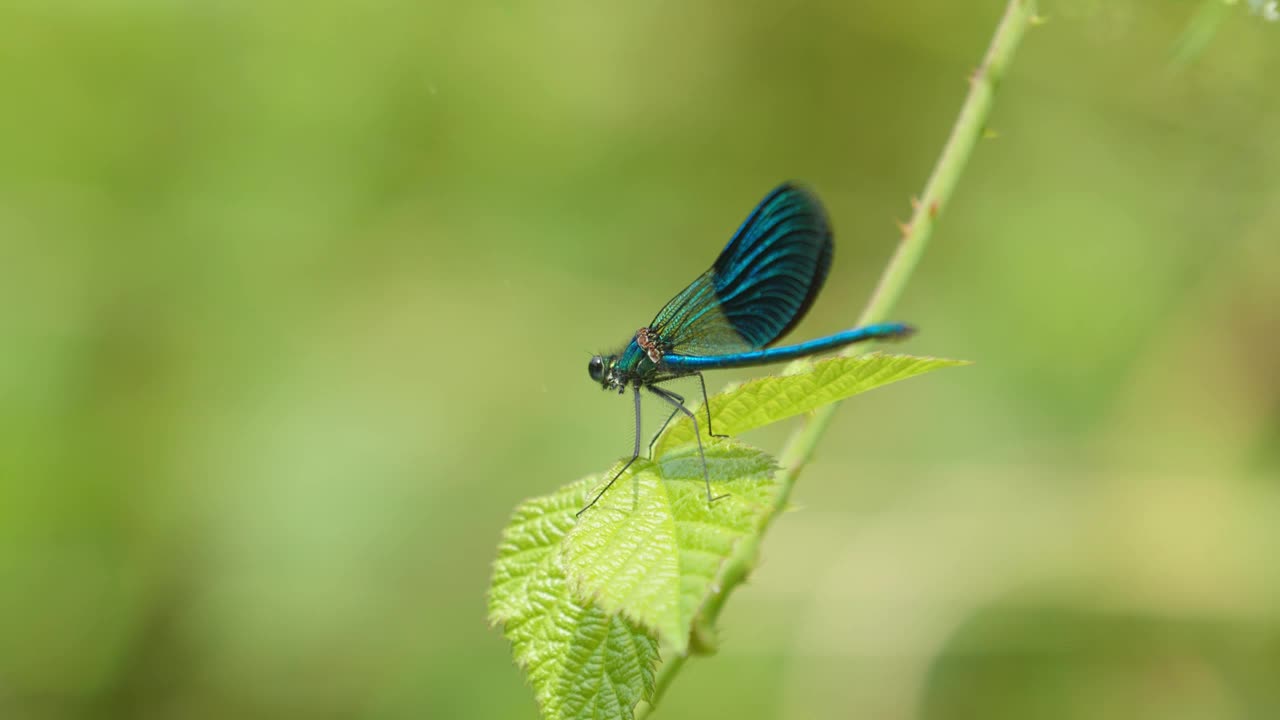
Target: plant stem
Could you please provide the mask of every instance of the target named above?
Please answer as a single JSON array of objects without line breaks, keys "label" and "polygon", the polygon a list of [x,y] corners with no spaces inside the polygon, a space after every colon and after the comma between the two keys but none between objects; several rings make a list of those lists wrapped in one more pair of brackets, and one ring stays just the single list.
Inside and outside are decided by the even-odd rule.
[{"label": "plant stem", "polygon": [[[1034,0],[1010,0],[980,66],[970,77],[970,89],[947,141],[919,200],[915,202],[911,221],[904,226],[901,241],[860,318],[860,325],[883,321],[902,293],[927,245],[936,219],[949,200],[975,146],[983,136],[997,85],[1002,78],[1026,29],[1037,21]],[[830,404],[816,411],[793,435],[781,454],[778,495],[770,514],[765,518],[759,531],[743,539],[727,561],[719,591],[710,598],[699,620],[701,627],[713,628],[728,597],[747,577],[755,564],[760,543],[767,528],[788,505],[790,495],[797,478],[829,424],[838,404]],[[653,701],[636,708],[635,718],[643,718],[651,712],[687,660],[688,655],[671,657],[659,669]]]},{"label": "plant stem", "polygon": [[953,127],[951,133],[919,200],[915,202],[911,220],[903,229],[903,236],[895,254],[883,273],[876,289],[861,316],[859,325],[883,321],[900,296],[928,242],[937,216],[945,207],[977,142],[983,137],[997,85],[1002,80],[1016,48],[1027,27],[1036,21],[1035,4],[1032,0],[1011,0],[997,29],[982,63],[969,78],[970,90]]}]

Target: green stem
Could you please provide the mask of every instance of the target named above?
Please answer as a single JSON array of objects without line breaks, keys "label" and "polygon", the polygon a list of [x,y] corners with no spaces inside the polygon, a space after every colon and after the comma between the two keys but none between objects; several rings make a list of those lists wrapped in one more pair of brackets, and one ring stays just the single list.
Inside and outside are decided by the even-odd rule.
[{"label": "green stem", "polygon": [[[947,204],[975,146],[982,139],[997,85],[1002,78],[1026,29],[1037,21],[1034,0],[1010,0],[981,65],[970,78],[970,89],[948,139],[919,200],[915,202],[911,220],[903,229],[901,241],[861,316],[859,324],[868,324],[884,320],[901,295],[928,243],[937,217]],[[754,566],[763,535],[773,521],[787,506],[795,482],[834,415],[837,403],[819,409],[796,431],[781,454],[779,476],[780,490],[771,512],[765,519],[759,532],[750,535],[739,544],[727,562],[719,591],[710,598],[699,620],[701,627],[713,628],[728,597],[747,577]],[[636,708],[635,718],[644,718],[651,712],[687,660],[688,655],[669,658],[659,669],[653,701]]]}]

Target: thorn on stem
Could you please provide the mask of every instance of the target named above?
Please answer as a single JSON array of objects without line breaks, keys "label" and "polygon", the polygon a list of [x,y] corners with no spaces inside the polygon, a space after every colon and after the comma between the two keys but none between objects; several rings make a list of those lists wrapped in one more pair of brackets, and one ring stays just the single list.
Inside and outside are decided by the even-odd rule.
[{"label": "thorn on stem", "polygon": [[939,212],[939,203],[936,199],[930,203],[929,210],[929,217],[935,220]]}]

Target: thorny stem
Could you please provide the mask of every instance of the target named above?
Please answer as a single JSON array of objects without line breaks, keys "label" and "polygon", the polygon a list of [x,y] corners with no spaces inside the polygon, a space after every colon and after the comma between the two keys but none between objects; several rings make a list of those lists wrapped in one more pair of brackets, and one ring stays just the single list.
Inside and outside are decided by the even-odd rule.
[{"label": "thorny stem", "polygon": [[[883,321],[902,293],[929,241],[936,219],[947,204],[974,148],[983,136],[995,93],[1027,28],[1038,22],[1034,0],[1010,0],[980,66],[969,78],[970,89],[947,141],[919,200],[914,200],[911,221],[902,226],[902,239],[861,316],[859,325]],[[713,637],[715,624],[727,598],[747,577],[755,565],[762,534],[788,505],[790,493],[800,472],[809,459],[830,422],[838,404],[830,404],[818,410],[795,432],[782,452],[778,478],[780,488],[771,512],[764,520],[759,532],[750,535],[741,542],[727,561],[718,591],[710,598],[699,619],[695,636],[708,632]],[[682,655],[669,658],[660,668],[652,701],[636,708],[635,718],[644,718],[651,712],[690,656]],[[857,349],[845,353],[857,355]]]}]

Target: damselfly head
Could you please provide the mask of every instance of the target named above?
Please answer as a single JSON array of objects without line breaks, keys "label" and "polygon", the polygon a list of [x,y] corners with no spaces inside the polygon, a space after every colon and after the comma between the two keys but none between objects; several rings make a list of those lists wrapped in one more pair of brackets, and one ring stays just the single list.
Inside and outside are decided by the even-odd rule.
[{"label": "damselfly head", "polygon": [[606,371],[607,367],[612,365],[612,362],[606,362],[606,358],[600,355],[596,355],[591,358],[588,367],[589,374],[592,380],[599,383],[606,389],[609,387],[609,383]]},{"label": "damselfly head", "polygon": [[618,356],[614,355],[607,356],[594,355],[589,362],[588,371],[592,381],[599,382],[604,390],[625,388],[625,382],[619,384],[616,368]]}]

